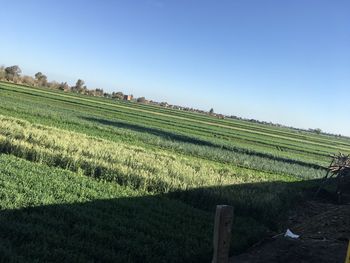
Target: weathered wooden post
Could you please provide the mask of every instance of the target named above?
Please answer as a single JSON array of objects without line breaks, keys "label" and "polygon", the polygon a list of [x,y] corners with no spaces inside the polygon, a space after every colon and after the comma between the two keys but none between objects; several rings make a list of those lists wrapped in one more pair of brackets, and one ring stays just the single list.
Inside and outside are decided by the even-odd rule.
[{"label": "weathered wooden post", "polygon": [[231,237],[231,231],[233,219],[233,207],[226,205],[217,205],[216,210],[215,220],[214,227],[214,253],[212,263],[227,263],[229,259],[229,252]]},{"label": "weathered wooden post", "polygon": [[348,246],[347,253],[345,261],[345,263],[350,263],[350,241],[349,239]]}]

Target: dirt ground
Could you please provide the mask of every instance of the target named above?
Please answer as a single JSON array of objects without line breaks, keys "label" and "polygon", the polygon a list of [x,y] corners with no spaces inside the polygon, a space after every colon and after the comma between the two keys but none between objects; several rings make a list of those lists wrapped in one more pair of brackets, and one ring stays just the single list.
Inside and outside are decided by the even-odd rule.
[{"label": "dirt ground", "polygon": [[337,204],[326,192],[322,192],[317,200],[309,200],[302,203],[290,215],[287,225],[290,230],[294,233],[301,236],[297,239],[292,239],[284,237],[284,233],[269,237],[263,240],[242,254],[231,258],[230,263],[282,262],[285,263],[307,262],[328,263],[344,263],[350,234],[350,197],[349,193],[345,194],[342,205]]}]

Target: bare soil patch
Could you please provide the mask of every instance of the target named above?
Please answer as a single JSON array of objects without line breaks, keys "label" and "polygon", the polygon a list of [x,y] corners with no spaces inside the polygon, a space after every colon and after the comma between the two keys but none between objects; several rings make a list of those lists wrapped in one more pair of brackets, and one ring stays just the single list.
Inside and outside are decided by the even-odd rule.
[{"label": "bare soil patch", "polygon": [[301,203],[297,206],[296,210],[292,212],[286,225],[294,233],[301,236],[297,239],[292,239],[284,237],[284,233],[272,236],[263,240],[244,253],[240,255],[232,257],[230,262],[234,263],[257,262],[274,262],[293,263],[297,262],[340,263],[344,263],[350,234],[350,197],[349,193],[344,194],[343,204],[336,204],[331,194],[323,190],[317,200],[307,200]]}]

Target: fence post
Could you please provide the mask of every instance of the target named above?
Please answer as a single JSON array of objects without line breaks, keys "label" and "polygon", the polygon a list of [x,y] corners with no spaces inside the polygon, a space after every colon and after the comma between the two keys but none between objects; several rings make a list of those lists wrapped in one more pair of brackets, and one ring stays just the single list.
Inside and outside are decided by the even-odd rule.
[{"label": "fence post", "polygon": [[226,205],[216,205],[216,211],[214,227],[214,253],[212,263],[227,263],[229,259],[229,252],[231,237],[231,231],[233,219],[233,207]]}]

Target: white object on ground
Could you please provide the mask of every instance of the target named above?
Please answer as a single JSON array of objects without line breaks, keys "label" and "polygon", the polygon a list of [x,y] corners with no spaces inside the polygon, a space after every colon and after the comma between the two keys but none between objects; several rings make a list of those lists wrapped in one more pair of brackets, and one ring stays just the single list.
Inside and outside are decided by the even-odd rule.
[{"label": "white object on ground", "polygon": [[295,234],[292,232],[290,231],[292,230],[287,229],[285,235],[283,236],[288,237],[294,239],[300,238],[299,237],[299,235]]}]

